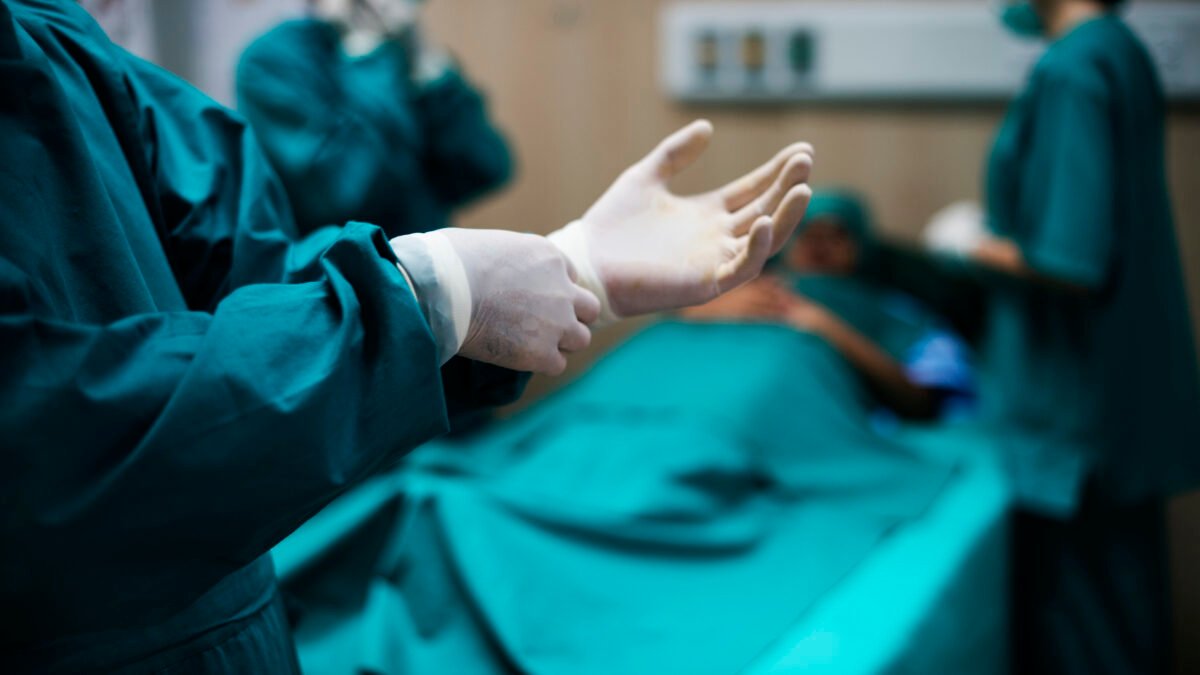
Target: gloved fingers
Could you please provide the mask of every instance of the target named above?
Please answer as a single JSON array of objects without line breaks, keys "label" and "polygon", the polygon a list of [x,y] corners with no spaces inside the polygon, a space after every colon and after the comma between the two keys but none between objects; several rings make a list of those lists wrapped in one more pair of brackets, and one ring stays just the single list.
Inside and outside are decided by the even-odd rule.
[{"label": "gloved fingers", "polygon": [[586,325],[590,325],[596,322],[600,317],[602,310],[602,303],[595,294],[588,290],[577,286],[575,293],[574,303],[575,315],[579,322]]},{"label": "gloved fingers", "polygon": [[759,217],[766,216],[775,216],[786,198],[795,187],[804,183],[810,178],[812,166],[812,156],[802,153],[791,156],[774,182],[760,197],[752,201],[734,214],[734,234],[740,236],[746,233]]},{"label": "gloved fingers", "polygon": [[559,350],[564,353],[568,354],[584,350],[590,346],[592,337],[591,330],[581,322],[576,322],[565,331],[559,342]]},{"label": "gloved fingers", "polygon": [[730,183],[717,191],[722,203],[728,212],[733,213],[742,209],[759,197],[771,187],[789,160],[795,155],[806,154],[810,157],[814,156],[814,148],[809,143],[796,143],[786,147],[774,156],[771,160],[742,177]]},{"label": "gloved fingers", "polygon": [[355,3],[368,15],[382,27],[386,24],[385,19],[385,11],[380,5],[378,0],[355,0]]},{"label": "gloved fingers", "polygon": [[712,124],[706,120],[698,120],[671,135],[663,141],[639,164],[650,176],[663,182],[670,180],[696,161],[706,151],[714,131]]},{"label": "gloved fingers", "polygon": [[771,255],[778,253],[790,239],[796,228],[803,219],[813,196],[812,188],[805,183],[792,187],[776,211],[773,218],[774,227]]},{"label": "gloved fingers", "polygon": [[505,335],[499,340],[493,340],[482,358],[465,355],[477,360],[520,372],[529,372],[537,374],[556,376],[565,371],[567,364],[566,356],[559,346],[561,336],[557,339],[551,338],[549,334],[544,333],[535,337],[515,338],[511,340]]},{"label": "gloved fingers", "polygon": [[717,272],[717,290],[722,294],[749,282],[760,274],[771,254],[774,225],[771,218],[764,215],[755,222],[748,235],[738,240],[744,246],[733,259],[721,265]]},{"label": "gloved fingers", "polygon": [[355,26],[361,30],[378,31],[385,35],[396,36],[415,25],[419,17],[420,3],[413,0],[351,0],[351,4],[356,6],[358,13],[366,24]]},{"label": "gloved fingers", "polygon": [[556,351],[541,357],[531,370],[533,373],[557,377],[563,374],[567,367],[567,356],[560,351]]},{"label": "gloved fingers", "polygon": [[577,268],[571,259],[564,254],[563,259],[565,265],[568,278],[571,283],[578,283],[579,277]]},{"label": "gloved fingers", "polygon": [[347,26],[351,24],[357,0],[316,0],[313,4],[314,13],[319,17],[331,22]]}]

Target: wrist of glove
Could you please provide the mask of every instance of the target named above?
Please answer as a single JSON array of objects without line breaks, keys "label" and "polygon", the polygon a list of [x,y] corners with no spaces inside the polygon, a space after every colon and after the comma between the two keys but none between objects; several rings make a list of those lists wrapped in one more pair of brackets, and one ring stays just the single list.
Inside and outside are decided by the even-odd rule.
[{"label": "wrist of glove", "polygon": [[445,364],[459,352],[467,337],[472,317],[472,298],[469,280],[461,259],[445,236],[439,232],[403,236],[392,240],[390,244],[400,263],[401,270],[411,285],[435,338],[440,364]]},{"label": "wrist of glove", "polygon": [[594,330],[617,322],[621,319],[612,308],[603,281],[592,263],[587,237],[586,226],[582,221],[576,221],[549,235],[548,240],[558,248],[574,268],[578,285],[593,294],[599,301],[600,309],[597,320],[591,325]]},{"label": "wrist of glove", "polygon": [[588,325],[595,321],[601,309],[597,297],[575,283],[575,270],[567,258],[544,237],[500,231],[450,229],[393,239],[392,247],[409,278],[438,344],[438,351],[443,363],[456,355],[518,371],[559,374],[566,368],[566,355],[586,348],[592,339]]}]

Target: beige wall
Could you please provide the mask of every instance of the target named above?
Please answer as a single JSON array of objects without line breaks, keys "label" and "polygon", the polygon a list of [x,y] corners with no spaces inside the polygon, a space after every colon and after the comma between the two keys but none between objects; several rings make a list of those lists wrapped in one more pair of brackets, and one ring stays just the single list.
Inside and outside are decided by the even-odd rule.
[{"label": "beige wall", "polygon": [[[717,135],[705,161],[680,180],[680,190],[711,188],[750,168],[790,140],[813,141],[818,154],[815,184],[851,184],[869,195],[883,227],[897,233],[912,233],[934,210],[954,200],[980,197],[980,168],[1002,110],[998,106],[945,108],[884,106],[684,107],[666,100],[657,82],[657,10],[664,0],[440,0],[431,5],[433,31],[459,55],[472,76],[490,92],[495,115],[514,141],[521,160],[520,178],[509,191],[463,217],[463,224],[547,232],[579,216],[623,168],[641,156],[661,137],[695,117],[707,117],[716,123]],[[1193,316],[1200,320],[1200,112],[1173,111],[1169,129],[1170,171],[1191,292]],[[1200,498],[1177,501],[1172,513],[1176,599],[1181,648],[1189,672],[1200,672],[1200,577],[1188,571],[1200,570]],[[608,347],[624,333],[621,328],[598,337],[596,353]],[[542,395],[560,382],[536,381],[530,398]],[[575,360],[575,372],[585,367],[591,357]]]}]

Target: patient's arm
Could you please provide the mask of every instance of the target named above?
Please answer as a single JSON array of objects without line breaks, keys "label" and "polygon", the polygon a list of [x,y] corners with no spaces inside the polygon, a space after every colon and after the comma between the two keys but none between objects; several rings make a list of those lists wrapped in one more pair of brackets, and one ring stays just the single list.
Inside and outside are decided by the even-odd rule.
[{"label": "patient's arm", "polygon": [[922,420],[933,419],[937,413],[937,398],[935,393],[912,382],[901,365],[872,341],[827,309],[805,298],[796,296],[790,303],[785,315],[789,324],[799,329],[817,334],[827,341],[857,370],[861,373],[883,402],[901,416]]},{"label": "patient's arm", "polygon": [[777,281],[769,277],[762,277],[702,305],[683,310],[679,313],[684,318],[697,321],[781,321],[788,306],[788,294]]},{"label": "patient's arm", "polygon": [[915,419],[932,419],[937,414],[937,397],[934,392],[912,382],[901,365],[870,340],[827,309],[786,289],[775,278],[763,277],[704,305],[681,311],[681,317],[698,321],[772,321],[784,323],[800,330],[817,334],[827,341],[857,370],[862,374],[882,401],[902,416]]}]

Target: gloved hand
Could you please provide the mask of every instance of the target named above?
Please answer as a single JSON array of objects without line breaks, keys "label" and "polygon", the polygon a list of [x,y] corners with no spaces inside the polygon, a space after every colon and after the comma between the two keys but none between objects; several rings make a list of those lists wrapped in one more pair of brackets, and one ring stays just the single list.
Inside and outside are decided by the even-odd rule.
[{"label": "gloved hand", "polygon": [[342,28],[343,32],[343,46],[347,53],[353,56],[366,54],[378,47],[384,40],[408,35],[416,28],[425,0],[317,0],[313,8],[316,15]]},{"label": "gloved hand", "polygon": [[702,304],[758,276],[769,257],[780,250],[803,217],[812,193],[807,184],[813,161],[813,148],[805,143],[789,146],[760,168],[716,191],[689,197],[676,196],[668,188],[668,182],[697,159],[707,147],[714,129],[707,121],[695,122],[666,139],[648,156],[625,172],[581,219],[549,237],[577,267],[580,283],[601,298],[603,323],[630,316]]},{"label": "gloved hand", "polygon": [[346,29],[353,25],[358,7],[359,0],[314,0],[311,6],[314,15],[330,23]]},{"label": "gloved hand", "polygon": [[359,0],[364,7],[365,13],[370,15],[384,34],[390,36],[400,35],[416,25],[425,4],[424,0]]},{"label": "gloved hand", "polygon": [[574,270],[563,254],[543,237],[502,231],[447,229],[430,233],[397,238],[391,243],[438,340],[444,361],[454,354],[515,370],[556,375],[566,370],[566,354],[584,349],[590,344],[591,333],[587,325],[595,321],[601,309],[597,297],[574,283]]},{"label": "gloved hand", "polygon": [[405,34],[406,47],[411,58],[411,79],[419,85],[426,85],[436,81],[454,67],[453,59],[444,47],[431,37],[425,27],[419,24],[414,24]]},{"label": "gloved hand", "polygon": [[957,202],[941,210],[932,217],[923,232],[922,238],[927,250],[959,256],[970,256],[991,237],[981,208],[976,202]]}]

